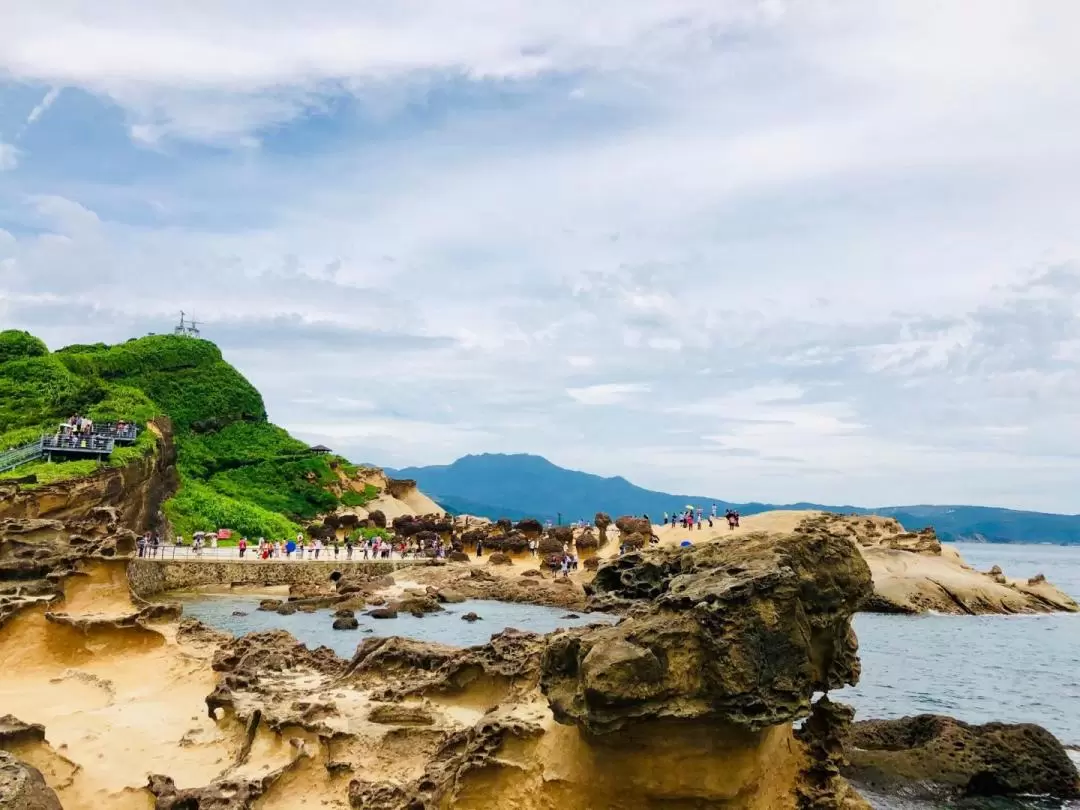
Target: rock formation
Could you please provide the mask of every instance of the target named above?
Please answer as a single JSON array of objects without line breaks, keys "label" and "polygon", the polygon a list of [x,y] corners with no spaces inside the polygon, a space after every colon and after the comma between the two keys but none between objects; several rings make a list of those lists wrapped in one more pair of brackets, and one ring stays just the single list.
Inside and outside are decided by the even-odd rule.
[{"label": "rock formation", "polygon": [[63,810],[55,792],[47,785],[43,776],[39,770],[19,760],[7,752],[0,750],[0,810]]},{"label": "rock formation", "polygon": [[[305,751],[342,779],[327,786],[358,807],[408,808],[509,807],[536,810],[556,805],[571,810],[604,807],[638,810],[658,806],[720,806],[734,808],[861,807],[839,772],[831,734],[837,712],[822,704],[812,718],[813,733],[796,740],[791,723],[810,714],[812,694],[856,681],[859,669],[849,617],[870,591],[869,572],[852,544],[844,538],[792,536],[782,543],[760,540],[733,546],[651,551],[627,555],[600,567],[593,590],[594,606],[621,609],[628,616],[618,625],[596,625],[545,636],[506,630],[482,646],[464,650],[398,638],[367,639],[348,663],[324,649],[308,650],[283,632],[258,633],[222,643],[212,661],[222,679],[205,703],[219,723],[233,716],[245,728],[305,734]],[[289,793],[286,778],[263,785],[237,785],[238,808],[251,805],[250,791],[281,801]],[[390,773],[378,751],[393,751]],[[460,572],[463,580],[483,569]]]},{"label": "rock formation", "polygon": [[794,529],[796,533],[812,536],[836,535],[850,538],[857,546],[869,565],[874,579],[874,593],[864,606],[865,610],[890,613],[916,613],[932,610],[942,613],[962,614],[1029,613],[1058,611],[1077,612],[1080,608],[1075,601],[1041,577],[1010,579],[996,566],[988,573],[981,573],[966,565],[954,547],[941,544],[932,528],[908,533],[895,519],[872,516],[848,516],[820,513],[805,517]]},{"label": "rock formation", "polygon": [[868,787],[891,792],[901,790],[907,795],[920,795],[930,799],[952,799],[968,796],[1019,795],[1030,794],[1066,799],[1080,798],[1080,775],[1060,742],[1042,727],[1030,724],[1002,724],[970,725],[948,717],[933,715],[922,715],[894,720],[873,720],[853,723],[846,740],[847,756],[851,764],[843,770],[847,775]]}]

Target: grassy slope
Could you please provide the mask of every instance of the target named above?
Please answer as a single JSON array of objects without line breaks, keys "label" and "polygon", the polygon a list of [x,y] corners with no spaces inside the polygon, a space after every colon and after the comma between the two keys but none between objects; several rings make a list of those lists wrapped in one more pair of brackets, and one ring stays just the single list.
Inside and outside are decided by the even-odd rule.
[{"label": "grassy slope", "polygon": [[[0,332],[0,449],[30,441],[76,411],[98,420],[126,418],[143,424],[157,415],[167,415],[174,424],[182,486],[164,508],[177,532],[189,537],[193,531],[228,527],[248,536],[282,537],[296,533],[298,523],[344,504],[361,505],[376,493],[348,493],[341,499],[325,487],[337,480],[329,458],[312,455],[304,444],[268,422],[259,391],[222,358],[219,348],[207,341],[169,335],[145,337],[115,346],[101,344],[72,346],[50,354],[43,343],[23,332]],[[6,478],[35,473],[41,483],[90,474],[98,464],[81,461],[57,464],[37,463],[18,468]],[[153,449],[153,437],[145,431],[135,447],[116,450],[108,463],[116,466]]]}]

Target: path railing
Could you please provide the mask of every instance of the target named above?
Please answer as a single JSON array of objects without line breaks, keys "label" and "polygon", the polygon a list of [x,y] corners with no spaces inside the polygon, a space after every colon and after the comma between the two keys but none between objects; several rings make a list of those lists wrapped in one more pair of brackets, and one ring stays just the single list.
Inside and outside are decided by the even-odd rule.
[{"label": "path railing", "polygon": [[210,562],[251,562],[255,563],[272,562],[286,562],[300,564],[307,562],[379,562],[426,561],[426,557],[408,551],[403,555],[395,551],[388,558],[369,553],[365,558],[362,548],[354,547],[351,558],[344,546],[339,546],[339,554],[335,556],[332,547],[321,549],[319,557],[315,558],[313,551],[307,550],[302,558],[297,550],[290,556],[273,556],[263,560],[256,548],[249,546],[241,559],[237,547],[204,547],[197,550],[189,545],[178,546],[174,545],[151,545],[144,548],[141,555],[137,554],[137,559],[186,560]]},{"label": "path railing", "polygon": [[5,472],[21,465],[41,458],[45,453],[43,446],[43,439],[34,441],[18,447],[3,451],[0,455],[0,472]]},{"label": "path railing", "polygon": [[133,425],[126,425],[121,428],[114,423],[106,423],[89,435],[70,432],[63,432],[55,434],[44,434],[38,439],[27,444],[0,452],[0,474],[27,463],[47,457],[51,460],[53,454],[70,455],[95,454],[100,458],[111,454],[117,444],[129,444],[135,441],[138,435],[138,429]]}]

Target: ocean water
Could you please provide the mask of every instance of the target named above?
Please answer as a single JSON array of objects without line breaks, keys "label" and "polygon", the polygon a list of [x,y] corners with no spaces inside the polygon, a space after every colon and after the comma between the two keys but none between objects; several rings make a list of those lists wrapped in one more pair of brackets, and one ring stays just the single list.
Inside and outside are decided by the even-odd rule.
[{"label": "ocean water", "polygon": [[[855,706],[858,718],[890,718],[923,713],[946,714],[968,722],[1032,722],[1045,726],[1067,745],[1080,747],[1080,613],[1030,616],[895,616],[859,614],[854,623],[859,638],[863,677],[857,686],[833,693],[833,697]],[[185,598],[185,614],[235,634],[282,627],[310,646],[325,644],[347,658],[364,637],[398,635],[462,646],[480,644],[507,626],[540,632],[608,620],[603,614],[582,614],[574,620],[563,609],[475,600],[450,606],[447,613],[380,621],[359,615],[360,631],[332,631],[329,611],[288,616],[256,611],[259,597],[229,595]],[[982,571],[999,564],[1008,575],[1029,577],[1039,572],[1080,601],[1080,548],[1034,545],[956,544],[967,562]],[[968,810],[1005,810],[1057,808],[1080,810],[1080,803],[1063,804],[1036,800],[985,800],[945,805],[866,793],[866,797],[877,810],[933,810],[946,807]],[[471,624],[460,620],[460,614],[475,610],[484,620]],[[232,616],[235,610],[247,612],[247,616]]]},{"label": "ocean water", "polygon": [[[859,638],[862,676],[858,686],[835,692],[833,696],[856,707],[858,718],[890,718],[923,713],[945,714],[967,722],[1034,722],[1047,728],[1068,746],[1080,746],[1080,613],[1025,616],[891,616],[860,613],[853,622]],[[1007,575],[1029,577],[1039,573],[1080,601],[1080,548],[1042,545],[955,544],[966,561],[981,571],[999,564]],[[1030,810],[1050,808],[1080,809],[1080,802],[1061,803],[1045,800],[981,800],[947,805],[870,794],[863,788],[864,797],[878,810],[928,810],[947,807],[968,810]]]},{"label": "ocean water", "polygon": [[[859,639],[863,675],[858,686],[837,692],[833,696],[855,706],[859,718],[889,718],[922,713],[946,714],[968,722],[1033,722],[1045,726],[1068,745],[1080,745],[1080,614],[1055,614],[1024,616],[902,616],[859,614],[853,622]],[[1080,599],[1080,548],[1054,546],[986,544],[956,544],[965,561],[982,571],[997,563],[1009,576],[1031,576],[1040,572],[1076,599]]]},{"label": "ocean water", "polygon": [[[310,647],[327,646],[343,658],[350,659],[358,646],[365,638],[400,636],[464,647],[484,644],[495,634],[509,627],[540,633],[595,623],[611,623],[617,619],[608,615],[580,613],[573,619],[567,609],[483,600],[471,600],[446,606],[445,610],[418,618],[405,613],[394,619],[375,619],[356,612],[360,627],[356,630],[341,631],[332,629],[332,610],[322,610],[312,613],[297,612],[291,615],[281,615],[271,611],[257,611],[258,604],[264,597],[248,595],[170,595],[168,597],[184,603],[184,616],[195,618],[211,626],[237,635],[264,630],[283,629]],[[474,622],[463,621],[460,616],[473,611],[482,619]],[[247,615],[232,615],[238,611]]]}]

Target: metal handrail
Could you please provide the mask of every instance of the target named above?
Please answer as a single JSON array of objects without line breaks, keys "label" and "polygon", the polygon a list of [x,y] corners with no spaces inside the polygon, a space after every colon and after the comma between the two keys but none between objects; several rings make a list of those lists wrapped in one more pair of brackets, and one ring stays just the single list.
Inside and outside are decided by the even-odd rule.
[{"label": "metal handrail", "polygon": [[0,472],[4,472],[39,458],[45,453],[40,439],[31,443],[7,450],[0,454]]}]

